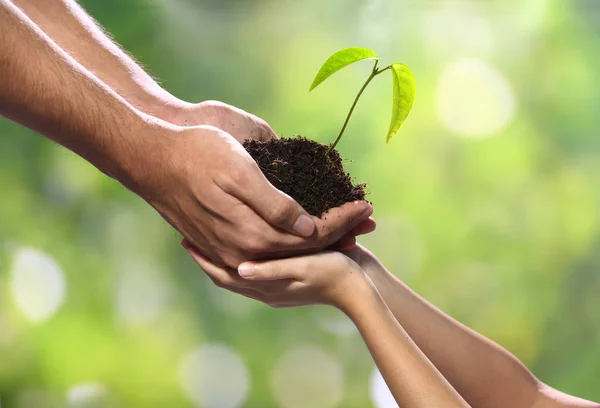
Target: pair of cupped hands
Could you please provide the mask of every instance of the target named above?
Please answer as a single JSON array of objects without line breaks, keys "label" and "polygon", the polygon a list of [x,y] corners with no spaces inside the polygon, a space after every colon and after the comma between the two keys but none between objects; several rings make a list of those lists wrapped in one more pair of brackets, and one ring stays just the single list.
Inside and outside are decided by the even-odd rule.
[{"label": "pair of cupped hands", "polygon": [[330,304],[342,308],[349,284],[364,274],[356,261],[369,258],[368,252],[356,245],[355,236],[372,232],[375,228],[375,222],[371,217],[373,210],[369,203],[362,201],[350,203],[330,210],[324,218],[312,217],[293,199],[271,185],[241,144],[246,139],[265,141],[278,136],[264,120],[242,110],[220,102],[208,101],[198,104],[187,104],[176,108],[168,121],[181,127],[178,136],[169,147],[166,159],[170,164],[159,182],[144,181],[150,186],[142,196],[174,227],[184,235],[182,245],[194,260],[217,286],[261,301],[275,307],[296,306],[311,304]]}]

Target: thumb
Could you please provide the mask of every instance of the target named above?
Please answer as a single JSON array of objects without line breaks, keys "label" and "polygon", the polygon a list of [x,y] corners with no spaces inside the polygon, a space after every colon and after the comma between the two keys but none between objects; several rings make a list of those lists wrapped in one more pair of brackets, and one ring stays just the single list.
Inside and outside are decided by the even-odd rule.
[{"label": "thumb", "polygon": [[308,213],[294,200],[289,196],[272,186],[256,165],[255,169],[249,177],[249,182],[245,185],[238,188],[234,194],[249,206],[266,221],[273,226],[277,227],[299,236],[308,237],[312,235],[315,230],[315,223]]},{"label": "thumb", "polygon": [[261,262],[243,262],[238,268],[238,273],[242,278],[250,280],[268,280],[291,279],[299,279],[301,274],[302,266],[302,258],[298,257],[299,258],[292,258]]}]

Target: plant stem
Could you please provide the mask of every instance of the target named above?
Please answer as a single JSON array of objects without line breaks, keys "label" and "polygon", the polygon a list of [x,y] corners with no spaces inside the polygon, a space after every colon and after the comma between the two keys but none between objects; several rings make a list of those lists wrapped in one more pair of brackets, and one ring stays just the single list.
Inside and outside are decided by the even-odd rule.
[{"label": "plant stem", "polygon": [[375,76],[376,76],[390,68],[392,66],[388,66],[380,70],[377,69],[378,60],[375,60],[375,63],[372,72],[363,85],[360,89],[348,113],[340,132],[332,145],[331,145],[326,154],[329,158],[329,153],[334,149],[340,140],[346,128],[350,118],[359,99],[362,94],[367,86]]}]

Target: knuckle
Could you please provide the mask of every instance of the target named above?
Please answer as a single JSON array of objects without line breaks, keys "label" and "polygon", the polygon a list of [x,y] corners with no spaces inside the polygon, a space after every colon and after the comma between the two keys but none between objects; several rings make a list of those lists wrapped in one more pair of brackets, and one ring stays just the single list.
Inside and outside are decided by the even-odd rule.
[{"label": "knuckle", "polygon": [[258,233],[248,231],[250,232],[243,233],[245,237],[241,245],[242,250],[246,253],[244,254],[252,257],[258,255],[267,251],[270,245],[270,243],[268,239]]},{"label": "knuckle", "polygon": [[235,186],[239,188],[241,186],[246,186],[249,182],[249,170],[250,172],[249,166],[243,162],[239,163],[237,162],[229,167],[228,176],[230,182]]},{"label": "knuckle", "polygon": [[[280,272],[277,267],[269,264],[265,264],[267,265],[262,265],[258,268],[258,272],[261,278],[269,280],[276,280],[280,276]],[[268,293],[273,293],[274,289],[272,285],[268,284],[270,282],[265,282],[264,291]]]},{"label": "knuckle", "polygon": [[280,278],[278,277],[282,276],[282,270],[280,266],[276,264],[269,266],[268,272],[267,272],[270,278],[275,279]]},{"label": "knuckle", "polygon": [[237,251],[236,256],[236,258],[239,263],[238,264],[248,261],[252,261],[256,258],[258,254],[252,250],[245,248],[241,248]]},{"label": "knuckle", "polygon": [[230,164],[225,172],[218,172],[214,175],[216,183],[227,193],[231,194],[237,191],[248,188],[250,186],[251,182],[250,172],[252,171],[248,163],[242,160],[237,160]]},{"label": "knuckle", "polygon": [[229,254],[225,254],[221,257],[224,263],[229,267],[233,268],[237,268],[241,263],[245,261],[244,256],[240,253],[227,253]]},{"label": "knuckle", "polygon": [[205,101],[201,102],[197,105],[201,108],[212,109],[222,109],[226,107],[227,105],[222,102],[214,100],[207,100]]},{"label": "knuckle", "polygon": [[281,202],[275,203],[270,208],[269,212],[270,222],[277,224],[284,224],[290,217],[292,212],[291,207],[286,201],[282,200]]}]

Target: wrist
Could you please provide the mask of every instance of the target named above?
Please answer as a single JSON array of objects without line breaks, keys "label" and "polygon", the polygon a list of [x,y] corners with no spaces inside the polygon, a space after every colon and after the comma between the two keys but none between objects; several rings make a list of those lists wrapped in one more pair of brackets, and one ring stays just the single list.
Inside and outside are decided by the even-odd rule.
[{"label": "wrist", "polygon": [[361,263],[361,267],[364,271],[367,276],[372,282],[377,289],[381,288],[391,284],[393,280],[397,278],[390,272],[377,260],[373,259],[369,259],[368,261]]},{"label": "wrist", "polygon": [[130,103],[146,115],[152,116],[172,124],[184,126],[185,119],[187,112],[194,105],[178,98],[159,87],[153,90],[146,89],[143,94],[131,99]]},{"label": "wrist", "polygon": [[[360,313],[365,304],[372,303],[379,295],[375,286],[371,280],[364,274],[360,277],[351,277],[352,282],[345,286],[346,288],[335,302],[334,306],[339,309],[347,315],[353,320],[356,315]],[[356,275],[358,274],[350,274],[350,276]]]},{"label": "wrist", "polygon": [[173,126],[166,122],[157,119],[135,110],[132,115],[120,124],[115,123],[115,128],[119,128],[121,133],[119,138],[120,142],[112,145],[109,153],[110,163],[107,173],[133,192],[140,194],[144,185],[152,182],[150,175],[156,173],[155,168],[164,168],[169,161],[167,157],[171,149],[171,145],[177,132],[177,127]]},{"label": "wrist", "polygon": [[345,308],[341,309],[352,321],[358,329],[362,331],[366,325],[372,324],[375,317],[379,316],[383,313],[385,314],[388,307],[374,284],[371,283],[369,287],[365,287],[363,291],[360,295],[355,295],[353,302]]}]

